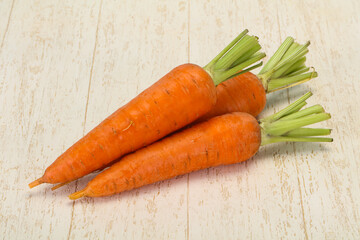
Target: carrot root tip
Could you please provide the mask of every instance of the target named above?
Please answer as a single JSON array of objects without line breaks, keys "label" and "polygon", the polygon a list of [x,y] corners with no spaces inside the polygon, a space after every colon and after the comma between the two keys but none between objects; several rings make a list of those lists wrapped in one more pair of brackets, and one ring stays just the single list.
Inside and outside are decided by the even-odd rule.
[{"label": "carrot root tip", "polygon": [[86,189],[83,189],[83,190],[76,192],[70,195],[69,194],[69,198],[72,200],[75,200],[83,197],[86,196]]},{"label": "carrot root tip", "polygon": [[42,177],[30,183],[28,186],[31,188],[35,187],[45,182],[43,181]]},{"label": "carrot root tip", "polygon": [[52,192],[53,191],[69,183],[70,182],[66,182],[58,184],[51,188]]}]

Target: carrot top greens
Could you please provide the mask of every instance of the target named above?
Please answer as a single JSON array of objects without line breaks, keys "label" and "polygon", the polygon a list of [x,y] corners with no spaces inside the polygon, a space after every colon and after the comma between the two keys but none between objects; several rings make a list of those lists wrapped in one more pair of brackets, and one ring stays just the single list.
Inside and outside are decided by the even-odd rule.
[{"label": "carrot top greens", "polygon": [[262,65],[262,62],[252,66],[249,66],[257,62],[266,56],[265,53],[258,52],[261,48],[257,37],[247,35],[248,31],[249,30],[245,30],[240,34],[226,47],[210,62],[204,68],[210,75],[214,81],[215,85],[217,85],[226,80],[234,77],[241,74],[252,70]]},{"label": "carrot top greens", "polygon": [[264,66],[258,75],[267,93],[273,92],[279,90],[291,87],[305,82],[317,77],[317,72],[313,71],[315,70],[309,72],[310,68],[305,65],[306,58],[305,55],[310,51],[306,48],[310,45],[309,41],[302,45],[296,43],[292,37],[287,37],[286,39],[271,58]]},{"label": "carrot top greens", "polygon": [[262,136],[261,145],[279,142],[332,142],[333,138],[313,137],[316,136],[330,135],[332,129],[312,128],[302,128],[305,126],[326,120],[331,118],[330,114],[325,112],[322,106],[317,105],[301,110],[300,109],[306,104],[305,100],[312,96],[312,92],[308,92],[292,104],[280,111],[268,117],[261,119],[260,122]]}]

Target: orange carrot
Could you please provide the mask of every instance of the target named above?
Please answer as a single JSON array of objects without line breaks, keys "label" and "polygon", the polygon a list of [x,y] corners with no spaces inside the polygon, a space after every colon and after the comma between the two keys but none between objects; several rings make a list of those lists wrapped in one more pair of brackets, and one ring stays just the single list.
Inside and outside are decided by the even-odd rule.
[{"label": "orange carrot", "polygon": [[[247,35],[247,30],[245,30],[217,56],[207,65],[203,68],[193,64],[185,64],[175,68],[153,85],[144,91],[127,104],[119,109],[67,150],[48,167],[42,177],[29,184],[30,188],[43,183],[64,183],[77,179],[105,166],[114,160],[130,152],[137,150],[187,125],[206,113],[213,107],[216,101],[216,91],[215,86],[232,77],[250,70],[261,65],[250,66],[266,55],[257,51],[261,48],[256,37]],[[249,68],[239,72],[239,71],[249,66]]]},{"label": "orange carrot", "polygon": [[[309,43],[302,45],[295,43],[293,38],[288,37],[281,45],[274,55],[263,68],[258,76],[249,72],[239,75],[220,84],[216,87],[217,101],[210,111],[195,121],[200,122],[213,117],[233,112],[246,112],[256,117],[262,111],[266,103],[266,93],[293,86],[309,80],[317,76],[316,72],[305,73],[310,69],[305,67],[305,58],[304,56],[307,52],[307,47]],[[111,166],[112,162],[107,166]]]},{"label": "orange carrot", "polygon": [[286,141],[319,142],[331,142],[332,138],[316,138],[308,136],[326,135],[331,133],[329,129],[317,129],[301,128],[307,125],[331,118],[321,106],[315,106],[299,111],[311,93],[307,93],[301,98],[283,110],[258,122],[252,115],[245,113],[232,113],[219,116],[198,124],[172,135],[124,157],[118,162],[98,175],[82,190],[69,195],[74,200],[85,196],[94,197],[106,196],[136,188],[159,181],[202,169],[227,164],[231,164],[247,160],[255,154],[261,145],[277,142]]},{"label": "orange carrot", "polygon": [[224,82],[220,84],[216,87],[217,101],[215,106],[207,113],[200,118],[198,122],[228,113],[235,112],[245,112],[250,114],[253,116],[257,116],[264,108],[266,104],[266,92],[261,82],[255,74],[248,72],[241,75],[235,77]]},{"label": "orange carrot", "polygon": [[201,117],[197,122],[203,121],[207,119],[227,113],[236,112],[246,112],[256,117],[264,108],[266,103],[266,94],[272,92],[297,85],[307,81],[317,76],[317,72],[311,72],[305,73],[310,70],[305,65],[305,54],[308,52],[307,47],[310,43],[308,42],[304,45],[300,45],[294,42],[294,38],[288,37],[282,44],[274,55],[263,68],[257,76],[249,72],[235,77],[220,84],[216,87],[217,97],[216,105],[206,114]]}]

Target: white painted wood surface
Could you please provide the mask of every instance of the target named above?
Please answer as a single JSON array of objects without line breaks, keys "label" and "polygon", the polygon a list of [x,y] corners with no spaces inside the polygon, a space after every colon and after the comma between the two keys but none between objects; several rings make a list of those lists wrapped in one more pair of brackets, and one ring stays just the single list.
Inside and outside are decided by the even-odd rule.
[{"label": "white painted wood surface", "polygon": [[[360,235],[360,132],[357,121],[360,117],[359,96],[360,83],[358,74],[360,31],[360,4],[357,0],[331,1],[197,1],[193,0],[161,1],[9,1],[1,0],[0,5],[0,167],[0,239],[246,239],[357,239]],[[74,202],[68,200],[67,195],[84,186],[92,175],[53,192],[45,185],[30,191],[26,184],[42,174],[44,169],[62,152],[111,113],[177,65],[188,61],[204,65],[228,42],[245,27],[258,36],[264,49],[270,56],[287,35],[291,35],[301,42],[311,39],[308,63],[316,67],[320,77],[303,86],[269,95],[267,107],[262,116],[276,111],[310,89],[315,93],[309,103],[321,103],[332,115],[332,119],[320,125],[333,128],[334,143],[330,144],[278,144],[262,148],[256,156],[244,163],[201,171],[114,196],[100,199],[84,199]]]}]

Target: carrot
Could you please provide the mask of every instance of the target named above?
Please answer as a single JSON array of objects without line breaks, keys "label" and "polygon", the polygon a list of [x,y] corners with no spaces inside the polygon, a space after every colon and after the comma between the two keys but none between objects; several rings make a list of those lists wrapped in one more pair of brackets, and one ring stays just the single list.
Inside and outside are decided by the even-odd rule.
[{"label": "carrot", "polygon": [[105,166],[112,161],[128,153],[132,152],[153,142],[189,124],[210,110],[216,102],[216,91],[215,86],[228,79],[248,71],[263,64],[262,63],[250,66],[264,57],[265,53],[257,53],[261,48],[256,37],[247,35],[247,29],[237,37],[207,65],[203,68],[193,64],[186,64],[176,67],[153,85],[141,93],[126,105],[120,108],[62,154],[46,170],[42,177],[29,184],[31,188],[43,183],[58,183],[62,185],[70,181],[77,179]]},{"label": "carrot", "polygon": [[[249,72],[237,76],[219,84],[216,88],[217,101],[210,111],[195,121],[197,123],[213,117],[233,112],[246,112],[256,117],[264,108],[266,103],[266,94],[278,90],[294,86],[307,81],[317,76],[317,72],[307,72],[311,69],[305,66],[305,56],[308,51],[309,42],[303,45],[296,43],[292,37],[287,37],[275,53],[266,64],[257,76]],[[112,161],[109,165],[114,163]]]},{"label": "carrot", "polygon": [[69,197],[74,200],[85,196],[92,197],[106,196],[144,186],[155,182],[172,178],[176,176],[211,167],[236,163],[247,160],[257,152],[260,146],[272,143],[288,141],[313,142],[332,142],[331,138],[308,137],[331,134],[329,129],[317,129],[301,128],[304,126],[329,119],[330,115],[324,112],[323,108],[318,105],[300,111],[301,107],[305,105],[305,100],[310,97],[312,93],[308,93],[281,111],[267,118],[260,120],[260,124],[251,114],[235,112],[216,117],[174,134],[155,143],[126,156],[112,166],[95,177],[83,190],[73,193]]},{"label": "carrot", "polygon": [[201,117],[197,122],[200,122],[213,117],[232,112],[245,112],[250,114],[256,116],[263,110],[266,104],[266,94],[269,93],[294,86],[310,80],[318,76],[315,71],[309,72],[310,68],[305,67],[305,56],[308,51],[309,42],[303,45],[296,43],[292,37],[288,37],[281,45],[270,60],[266,64],[257,76],[249,72],[235,77],[220,84],[216,87],[217,97],[217,103],[209,112]]}]

